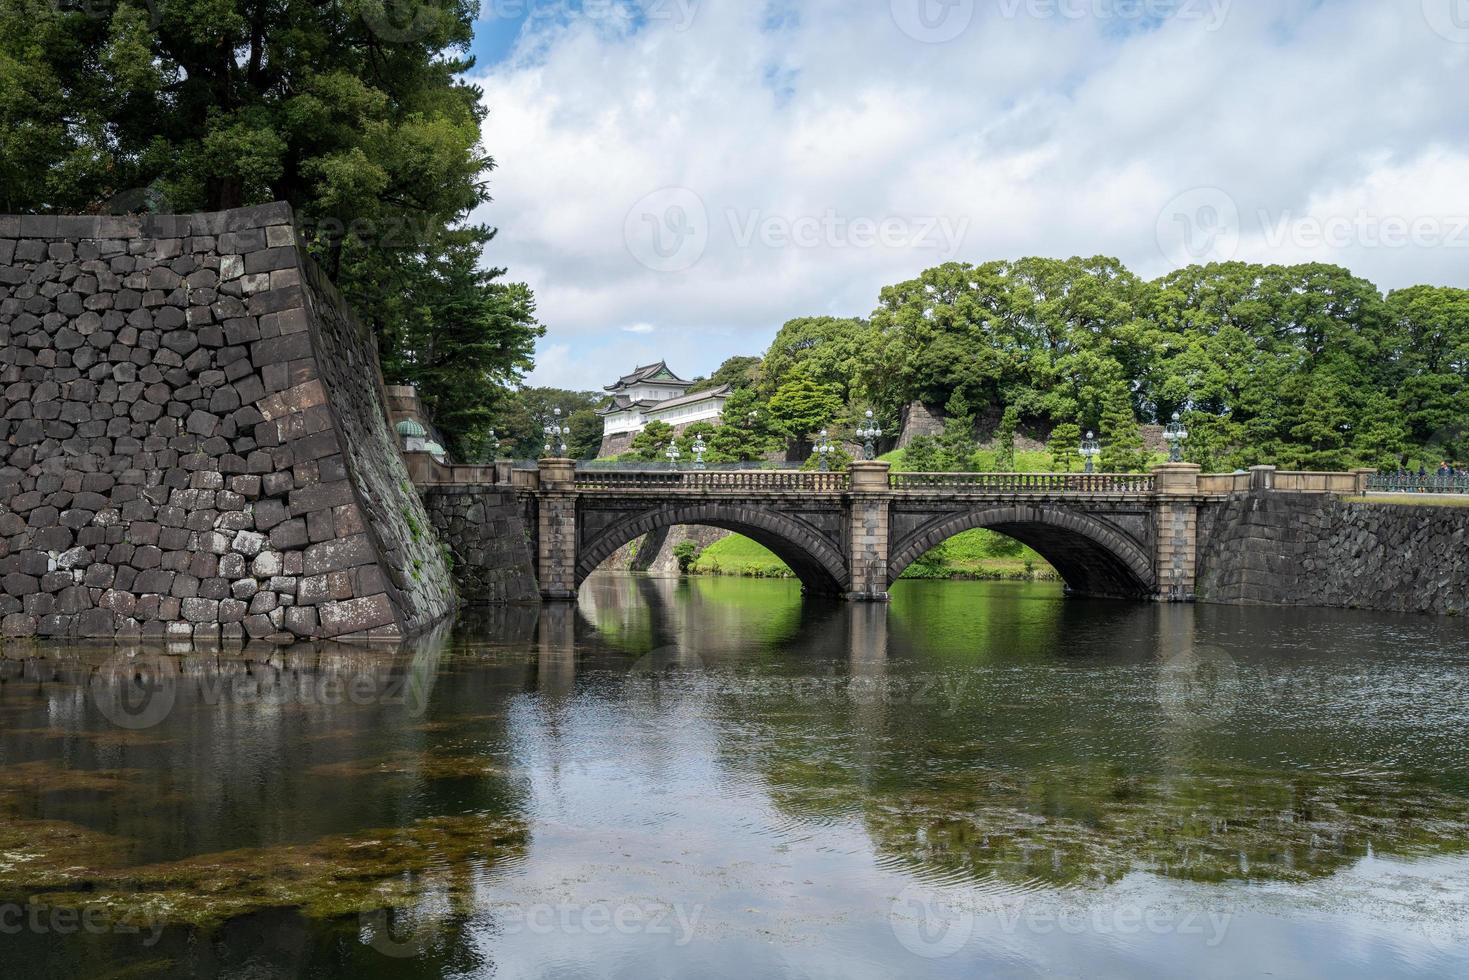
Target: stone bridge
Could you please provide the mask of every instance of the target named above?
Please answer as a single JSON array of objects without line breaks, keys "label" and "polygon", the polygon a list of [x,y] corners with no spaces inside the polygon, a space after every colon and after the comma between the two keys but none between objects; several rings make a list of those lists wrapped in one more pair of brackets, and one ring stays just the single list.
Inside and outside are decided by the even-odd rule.
[{"label": "stone bridge", "polygon": [[[954,535],[977,527],[995,530],[1030,546],[1055,568],[1073,594],[1186,602],[1195,597],[1200,509],[1233,493],[1259,488],[1316,493],[1362,493],[1366,474],[1277,474],[1272,466],[1238,474],[1204,475],[1192,464],[1166,464],[1147,474],[892,474],[885,462],[855,462],[844,472],[753,470],[630,470],[579,468],[572,460],[543,459],[534,470],[499,467],[443,467],[415,454],[408,466],[421,490],[496,485],[503,500],[511,493],[526,530],[537,592],[545,600],[573,600],[586,577],[623,545],[652,531],[675,525],[706,525],[741,533],[770,549],[790,567],[809,592],[865,601],[885,601],[890,587],[913,561]],[[467,527],[457,526],[450,536],[464,537]]]}]

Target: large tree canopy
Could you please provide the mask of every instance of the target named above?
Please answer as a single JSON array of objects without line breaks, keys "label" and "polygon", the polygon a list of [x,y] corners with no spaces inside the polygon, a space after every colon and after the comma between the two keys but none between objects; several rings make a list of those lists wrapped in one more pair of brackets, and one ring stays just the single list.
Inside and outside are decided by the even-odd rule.
[{"label": "large tree canopy", "polygon": [[[310,247],[381,341],[389,380],[419,383],[429,404],[446,412],[438,425],[457,444],[474,438],[502,386],[519,378],[538,328],[525,287],[498,287],[499,270],[473,271],[492,229],[462,224],[472,209],[489,200],[485,179],[493,163],[480,144],[480,90],[463,82],[476,5],[466,0],[78,0],[0,0],[0,212],[175,211],[214,210],[284,199],[293,206]],[[445,359],[445,344],[463,345],[464,357]],[[469,405],[481,391],[486,403]]]}]

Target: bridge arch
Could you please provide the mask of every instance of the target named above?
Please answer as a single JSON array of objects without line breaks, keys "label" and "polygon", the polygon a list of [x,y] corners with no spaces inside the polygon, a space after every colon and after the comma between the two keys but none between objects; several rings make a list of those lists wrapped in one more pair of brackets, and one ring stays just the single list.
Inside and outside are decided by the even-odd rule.
[{"label": "bridge arch", "polygon": [[827,537],[807,522],[768,508],[714,501],[690,502],[655,507],[632,514],[602,530],[578,549],[575,582],[579,588],[586,577],[622,546],[649,532],[674,525],[704,525],[736,532],[754,540],[773,552],[788,566],[809,592],[827,595],[842,595],[848,590],[849,573],[845,556]]},{"label": "bridge arch", "polygon": [[910,564],[932,548],[958,533],[979,528],[993,530],[1015,539],[1033,549],[1057,570],[1071,591],[1089,595],[1144,599],[1153,594],[1156,580],[1152,561],[1146,551],[1128,536],[1100,520],[1072,509],[1039,505],[984,506],[936,518],[900,540],[893,541],[888,566],[889,584],[896,582]]}]

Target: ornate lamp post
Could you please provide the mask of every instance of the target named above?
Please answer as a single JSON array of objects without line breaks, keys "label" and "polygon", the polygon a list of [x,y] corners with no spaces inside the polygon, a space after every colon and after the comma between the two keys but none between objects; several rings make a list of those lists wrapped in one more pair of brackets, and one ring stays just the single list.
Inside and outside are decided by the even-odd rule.
[{"label": "ornate lamp post", "polygon": [[833,447],[828,437],[828,430],[822,429],[819,434],[817,443],[815,449],[819,456],[819,471],[824,472],[829,471],[829,454],[833,451]]},{"label": "ornate lamp post", "polygon": [[551,457],[558,453],[564,457],[568,451],[566,438],[570,433],[569,427],[562,424],[560,407],[555,407],[550,418],[543,426],[543,432],[545,439],[543,450],[545,457]]},{"label": "ornate lamp post", "polygon": [[865,421],[862,426],[857,429],[856,436],[864,440],[863,451],[863,459],[868,460],[875,459],[875,441],[881,437],[882,431],[875,421],[873,412],[869,409],[865,414]]},{"label": "ornate lamp post", "polygon": [[698,470],[706,469],[703,456],[707,446],[703,439],[702,434],[697,434],[692,445],[692,449],[695,455],[695,461],[694,468]]},{"label": "ornate lamp post", "polygon": [[1171,422],[1165,427],[1164,438],[1169,446],[1169,460],[1173,463],[1183,462],[1183,446],[1188,437],[1188,431],[1182,423],[1180,414],[1176,411],[1172,416]]},{"label": "ornate lamp post", "polygon": [[673,468],[677,469],[680,456],[680,452],[675,442],[671,440],[665,453],[666,457]]},{"label": "ornate lamp post", "polygon": [[1101,454],[1101,444],[1095,437],[1094,433],[1089,430],[1081,443],[1079,451],[1085,462],[1085,473],[1090,474],[1095,473],[1094,462]]},{"label": "ornate lamp post", "polygon": [[492,461],[497,458],[500,445],[500,441],[497,436],[496,430],[492,428],[488,432],[486,447],[489,459]]}]

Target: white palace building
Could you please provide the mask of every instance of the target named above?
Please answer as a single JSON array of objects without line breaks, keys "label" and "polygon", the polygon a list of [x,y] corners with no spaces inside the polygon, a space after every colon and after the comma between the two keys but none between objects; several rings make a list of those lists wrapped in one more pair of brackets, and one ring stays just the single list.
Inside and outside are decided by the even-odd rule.
[{"label": "white palace building", "polygon": [[654,421],[664,422],[678,429],[698,421],[718,422],[731,389],[728,384],[690,394],[688,390],[694,383],[678,377],[661,361],[654,364],[639,367],[604,388],[612,400],[597,413],[604,418],[604,435],[600,455],[616,455],[626,450],[634,435]]}]

